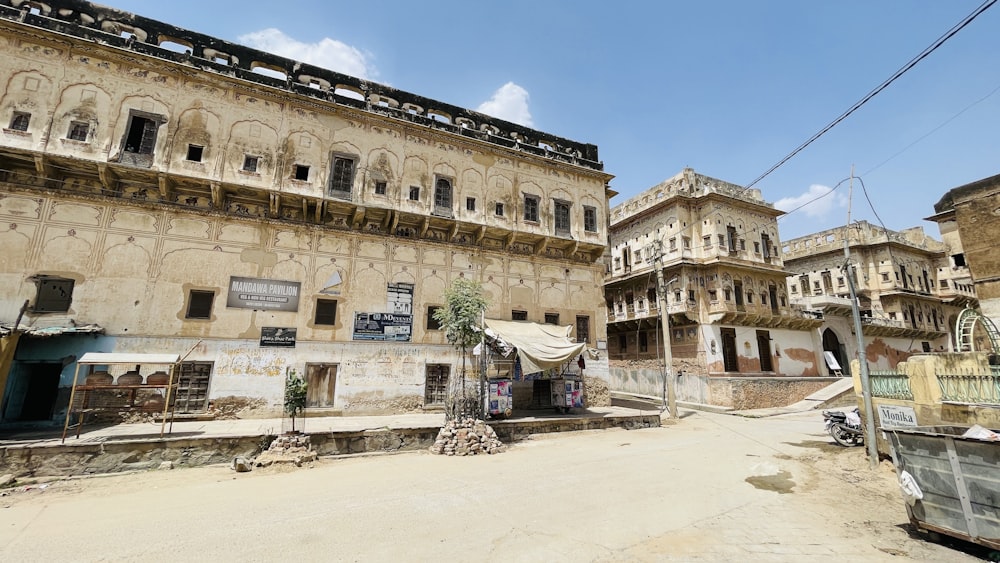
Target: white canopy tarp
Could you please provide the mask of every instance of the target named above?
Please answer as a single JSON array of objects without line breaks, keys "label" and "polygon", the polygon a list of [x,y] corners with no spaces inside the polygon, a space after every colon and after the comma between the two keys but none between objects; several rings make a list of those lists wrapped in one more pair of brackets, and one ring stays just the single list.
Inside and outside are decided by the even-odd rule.
[{"label": "white canopy tarp", "polygon": [[528,322],[485,319],[486,327],[497,333],[504,341],[516,348],[520,360],[523,373],[528,374],[558,367],[582,353],[586,343],[577,343],[569,337],[573,327]]}]

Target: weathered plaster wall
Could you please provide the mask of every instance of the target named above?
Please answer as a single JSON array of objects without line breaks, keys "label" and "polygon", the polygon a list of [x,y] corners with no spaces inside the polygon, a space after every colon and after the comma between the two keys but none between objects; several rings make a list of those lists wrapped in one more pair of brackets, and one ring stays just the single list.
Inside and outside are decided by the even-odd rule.
[{"label": "weathered plaster wall", "polygon": [[865,349],[870,369],[895,369],[900,362],[905,362],[911,355],[923,352],[922,341],[902,338],[882,338],[878,337],[870,338],[865,337]]},{"label": "weathered plaster wall", "polygon": [[[568,326],[584,315],[589,321],[591,346],[606,339],[602,265],[592,262],[606,244],[608,175],[598,167],[516,148],[514,140],[464,134],[460,128],[432,127],[353,106],[296,95],[280,82],[266,88],[238,78],[239,73],[219,73],[67,35],[53,36],[4,19],[0,31],[6,85],[0,98],[0,120],[8,120],[15,110],[33,114],[27,132],[0,131],[0,145],[17,154],[4,174],[0,207],[0,288],[0,322],[12,323],[23,301],[36,299],[35,275],[51,275],[75,281],[69,312],[26,315],[23,323],[37,326],[101,325],[108,338],[76,341],[67,336],[40,342],[26,354],[54,362],[89,351],[183,352],[192,342],[203,341],[189,359],[215,362],[210,396],[260,397],[275,405],[285,369],[314,361],[339,364],[335,406],[347,412],[398,412],[422,405],[424,369],[427,363],[457,364],[440,331],[426,329],[428,307],[443,304],[443,290],[459,276],[481,280],[492,304],[486,315],[509,320],[512,308],[527,311],[529,320],[541,322],[547,312]],[[413,332],[410,344],[382,346],[351,341],[355,312],[385,312],[387,283],[414,283]],[[299,310],[286,312],[225,307],[230,275],[301,282]],[[140,115],[158,123],[151,155],[136,155],[127,148],[129,122]],[[337,200],[329,194],[334,154],[351,158],[355,166],[348,198]],[[296,327],[298,344],[291,350],[258,348],[261,327]],[[191,290],[215,293],[209,319],[187,318]],[[442,177],[453,185],[451,216],[435,214],[433,186]],[[553,200],[570,202],[570,232],[554,235]],[[317,299],[337,299],[336,324],[316,325]],[[540,197],[539,221],[522,221],[524,195]],[[73,121],[89,124],[85,140],[67,139]],[[606,378],[606,359],[593,361],[589,373]],[[405,211],[423,222],[403,227],[394,223]],[[343,280],[332,295],[321,293],[334,273]],[[595,211],[595,229],[584,228],[584,208]],[[256,170],[244,170],[247,155],[259,157]],[[204,148],[199,159],[189,158],[191,144]],[[295,178],[295,166],[308,166],[307,178]],[[376,181],[386,181],[386,194],[376,193]],[[410,200],[410,187],[419,188],[419,198]],[[495,203],[504,203],[505,213],[495,213]]]},{"label": "weathered plaster wall", "polygon": [[[701,328],[704,340],[707,344],[706,355],[709,375],[736,375],[735,372],[726,372],[723,355],[722,328],[730,328],[735,330],[739,373],[758,375],[776,374],[782,376],[815,376],[821,374],[819,367],[821,359],[817,354],[817,349],[821,350],[821,345],[818,345],[814,331],[763,328],[739,326],[703,325]],[[768,331],[770,348],[762,350],[757,338],[757,330]],[[761,354],[770,355],[772,370],[768,372],[761,372]]]},{"label": "weathered plaster wall", "polygon": [[708,384],[711,404],[725,406],[738,410],[778,407],[793,404],[820,390],[834,382],[836,378],[817,377],[811,378],[708,378]]},{"label": "weathered plaster wall", "polygon": [[[812,393],[832,383],[837,378],[819,377],[770,377],[748,376],[736,377],[706,376],[689,373],[679,374],[676,381],[676,395],[678,401],[732,408],[738,410],[784,406],[800,401]],[[661,398],[664,392],[664,384],[662,367],[651,361],[635,361],[623,362],[613,361],[611,367],[612,389],[616,391]]]},{"label": "weathered plaster wall", "polygon": [[[215,361],[211,396],[259,396],[276,405],[282,391],[281,377],[290,366],[302,371],[306,361],[339,364],[337,402],[347,412],[403,411],[422,405],[424,370],[426,363],[458,364],[440,331],[426,330],[426,304],[443,302],[441,294],[454,277],[469,275],[483,276],[493,304],[489,314],[506,317],[511,308],[509,295],[521,288],[542,288],[517,303],[537,319],[543,312],[558,311],[565,320],[587,313],[597,323],[594,313],[569,304],[595,302],[600,291],[598,267],[573,265],[571,270],[544,260],[489,253],[475,255],[434,244],[343,234],[215,217],[192,216],[170,211],[8,193],[0,202],[0,215],[19,222],[17,228],[0,234],[0,244],[30,236],[25,270],[0,271],[0,281],[17,290],[14,302],[33,298],[35,289],[24,272],[57,272],[77,280],[70,313],[35,317],[37,323],[99,323],[113,338],[76,338],[71,351],[56,349],[57,340],[39,342],[32,355],[52,360],[92,351],[183,352],[199,338],[205,338],[188,360]],[[351,342],[354,311],[385,311],[387,282],[415,283],[413,344],[386,345]],[[302,281],[300,312],[275,312],[225,308],[229,275]],[[316,326],[313,321],[316,298],[333,268],[344,273],[335,327]],[[217,292],[211,320],[185,319],[185,295],[191,287]],[[262,326],[285,326],[298,328],[298,346],[290,350],[257,347]],[[606,353],[588,361],[588,374],[606,378]],[[62,378],[63,386],[71,383],[72,371],[68,366]],[[490,275],[469,258],[490,264]]]}]

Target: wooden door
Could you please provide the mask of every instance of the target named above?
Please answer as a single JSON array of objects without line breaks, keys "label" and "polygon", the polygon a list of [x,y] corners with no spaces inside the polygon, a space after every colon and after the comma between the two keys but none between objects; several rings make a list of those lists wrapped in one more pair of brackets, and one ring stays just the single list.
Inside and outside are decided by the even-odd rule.
[{"label": "wooden door", "polygon": [[307,401],[306,404],[307,408],[328,407],[334,407],[337,368],[337,364],[306,364]]}]

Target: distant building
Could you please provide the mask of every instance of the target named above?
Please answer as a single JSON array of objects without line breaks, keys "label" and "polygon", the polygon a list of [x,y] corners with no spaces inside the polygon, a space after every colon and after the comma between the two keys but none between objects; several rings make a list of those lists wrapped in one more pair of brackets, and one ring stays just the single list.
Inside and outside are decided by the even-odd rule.
[{"label": "distant building", "polygon": [[763,200],[760,190],[748,189],[687,170],[612,208],[605,293],[608,313],[608,347],[613,390],[659,396],[663,386],[663,338],[658,313],[656,269],[662,269],[669,321],[670,348],[675,372],[680,372],[677,399],[740,408],[764,407],[789,404],[828,384],[819,342],[817,329],[822,321],[792,306],[789,300],[776,218],[784,213]]},{"label": "distant building", "polygon": [[[953,328],[959,314],[966,305],[975,304],[975,294],[969,285],[957,282],[946,269],[948,258],[946,245],[926,235],[921,226],[893,232],[863,221],[851,225],[823,231],[785,241],[783,247],[784,264],[788,273],[788,291],[793,303],[822,318],[822,347],[845,371],[850,360],[858,356],[847,275],[851,275],[855,281],[865,346],[865,355],[871,369],[893,369],[913,353],[947,351],[953,347]],[[850,270],[843,272],[845,239],[850,252]]]},{"label": "distant building", "polygon": [[[136,15],[77,0],[0,0],[3,89],[0,101],[0,336],[0,414],[5,421],[62,418],[78,357],[87,352],[168,352],[183,355],[178,411],[204,412],[212,401],[281,408],[285,374],[292,369],[308,377],[309,407],[352,414],[404,412],[438,406],[461,361],[432,316],[450,283],[461,276],[481,281],[491,303],[487,317],[572,325],[574,337],[596,348],[606,340],[601,258],[606,250],[609,179],[594,147],[396,89],[258,51]],[[587,376],[607,378],[606,354],[587,358]],[[21,337],[11,357],[15,321],[26,301]],[[527,382],[514,399],[550,396]]]},{"label": "distant building", "polygon": [[[951,189],[934,206],[935,214],[927,219],[937,223],[948,249],[949,261],[942,267],[953,285],[965,286],[972,285],[978,298],[981,314],[992,320],[992,325],[1000,325],[1000,253],[997,248],[1000,237],[1000,174]],[[981,344],[976,350],[988,350]]]}]

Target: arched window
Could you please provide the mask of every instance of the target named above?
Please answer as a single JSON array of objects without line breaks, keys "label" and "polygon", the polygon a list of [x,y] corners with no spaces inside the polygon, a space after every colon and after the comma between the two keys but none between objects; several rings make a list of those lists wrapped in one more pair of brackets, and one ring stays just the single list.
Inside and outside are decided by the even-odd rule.
[{"label": "arched window", "polygon": [[438,178],[435,183],[434,196],[434,211],[437,213],[450,215],[452,211],[452,187],[450,181],[444,178]]}]

